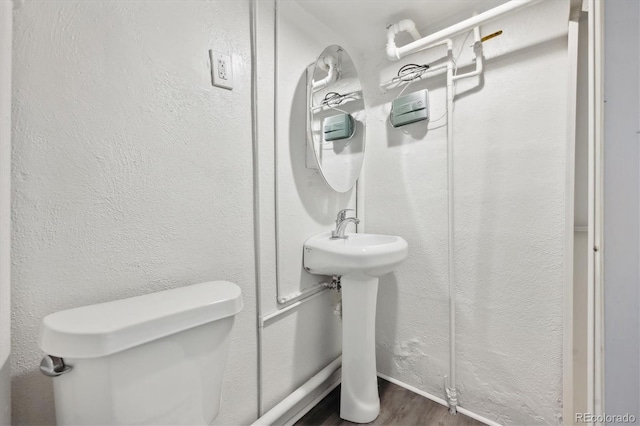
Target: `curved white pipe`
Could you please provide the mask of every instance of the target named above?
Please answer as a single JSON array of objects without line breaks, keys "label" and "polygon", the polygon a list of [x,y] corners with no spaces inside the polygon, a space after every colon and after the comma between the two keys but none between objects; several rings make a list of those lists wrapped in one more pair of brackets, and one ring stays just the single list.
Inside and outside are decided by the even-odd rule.
[{"label": "curved white pipe", "polygon": [[[387,51],[387,55],[391,54],[393,55],[396,53],[397,49],[395,42],[395,36],[399,33],[405,31],[409,33],[413,38],[415,40],[419,40],[421,36],[417,29],[415,23],[409,19],[405,19],[391,25],[387,29],[387,43],[386,47]],[[400,59],[398,56],[396,59]]]},{"label": "curved white pipe", "polygon": [[323,79],[317,81],[313,81],[312,86],[313,89],[320,89],[336,81],[338,77],[337,61],[334,56],[328,55],[323,58],[322,67],[327,72],[327,76]]},{"label": "curved white pipe", "polygon": [[444,39],[449,38],[471,29],[503,15],[526,7],[538,2],[542,0],[512,0],[504,4],[472,17],[459,23],[410,43],[404,46],[398,47],[395,44],[395,35],[390,39],[388,34],[386,49],[388,59],[393,61],[398,60],[404,56],[424,49]]}]

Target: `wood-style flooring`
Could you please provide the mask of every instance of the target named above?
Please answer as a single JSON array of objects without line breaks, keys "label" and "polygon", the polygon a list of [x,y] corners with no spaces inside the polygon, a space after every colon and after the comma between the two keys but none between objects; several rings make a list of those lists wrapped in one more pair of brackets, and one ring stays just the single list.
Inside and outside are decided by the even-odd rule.
[{"label": "wood-style flooring", "polygon": [[[453,415],[448,413],[448,408],[401,387],[379,378],[378,383],[381,407],[380,416],[369,425],[403,426],[479,426],[484,424],[461,414]],[[338,386],[317,405],[296,423],[297,426],[346,426],[355,424],[344,420],[339,417],[340,403],[340,386]]]}]

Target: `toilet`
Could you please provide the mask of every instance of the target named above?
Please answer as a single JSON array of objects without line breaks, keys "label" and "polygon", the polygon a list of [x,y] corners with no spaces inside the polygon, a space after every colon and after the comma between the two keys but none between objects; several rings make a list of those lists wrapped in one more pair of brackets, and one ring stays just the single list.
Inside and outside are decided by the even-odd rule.
[{"label": "toilet", "polygon": [[103,303],[58,312],[44,317],[40,337],[40,348],[49,355],[42,360],[40,368],[45,375],[52,376],[57,420],[58,425],[205,425],[212,423],[219,410],[225,364],[234,317],[243,307],[241,291],[236,284],[224,281],[213,281],[126,299]]}]

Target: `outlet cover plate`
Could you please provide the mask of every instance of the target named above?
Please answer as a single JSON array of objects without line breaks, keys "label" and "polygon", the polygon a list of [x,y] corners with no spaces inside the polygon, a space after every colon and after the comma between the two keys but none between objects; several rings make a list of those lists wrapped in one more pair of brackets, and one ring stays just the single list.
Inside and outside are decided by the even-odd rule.
[{"label": "outlet cover plate", "polygon": [[209,54],[211,62],[212,85],[230,90],[233,90],[233,70],[231,56],[209,50]]}]

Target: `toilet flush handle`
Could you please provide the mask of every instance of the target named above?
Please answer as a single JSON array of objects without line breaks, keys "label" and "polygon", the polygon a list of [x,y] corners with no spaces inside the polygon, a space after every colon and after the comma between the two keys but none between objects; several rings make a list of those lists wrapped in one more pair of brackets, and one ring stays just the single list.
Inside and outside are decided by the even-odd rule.
[{"label": "toilet flush handle", "polygon": [[65,364],[63,359],[55,356],[47,355],[42,360],[40,364],[40,370],[44,375],[52,377],[60,376],[61,375],[72,370],[72,367]]}]

